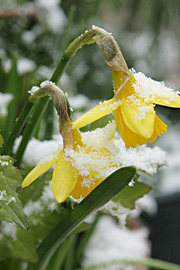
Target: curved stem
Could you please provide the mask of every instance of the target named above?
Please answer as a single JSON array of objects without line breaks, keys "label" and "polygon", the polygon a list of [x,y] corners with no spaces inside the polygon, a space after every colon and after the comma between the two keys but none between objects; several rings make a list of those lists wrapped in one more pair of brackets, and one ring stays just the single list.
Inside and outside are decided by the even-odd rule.
[{"label": "curved stem", "polygon": [[[124,59],[119,48],[117,44],[111,35],[104,30],[100,28],[95,28],[88,31],[81,35],[72,42],[65,51],[56,68],[50,80],[56,83],[61,77],[64,71],[75,54],[83,45],[91,44],[96,42],[103,54],[107,65],[113,69],[122,71],[125,75],[128,69]],[[8,150],[8,153],[12,152],[12,148],[15,140],[20,133],[24,125],[30,117],[33,120],[27,124],[25,130],[27,129],[26,133],[24,133],[21,143],[18,150],[17,157],[21,160],[25,149],[29,140],[33,136],[35,129],[45,110],[43,109],[40,111],[37,107],[33,111],[31,116],[30,114],[33,106],[27,103],[27,115],[23,114],[19,117],[18,122],[14,127],[8,140],[4,146],[3,153],[5,153],[4,150]],[[40,100],[39,104],[40,108],[46,108],[49,102],[49,97],[44,100],[46,101]],[[17,162],[20,164],[20,161]]]},{"label": "curved stem", "polygon": [[[50,98],[48,97],[40,100],[38,104],[38,108],[37,105],[30,116],[31,110],[26,117],[26,123],[27,119],[32,119],[27,124],[24,132],[23,137],[17,152],[16,157],[17,162],[16,165],[20,165],[25,149],[28,143],[28,142],[33,135],[38,124],[48,105]],[[95,35],[94,31],[89,33],[88,33],[81,36],[74,40],[68,47],[64,53],[57,66],[50,80],[56,83],[61,77],[64,71],[75,54],[84,44],[90,43],[91,38]],[[14,133],[14,137],[13,134],[11,140],[9,149],[12,151],[12,148],[14,141],[20,133],[21,132],[19,132],[15,134],[13,130],[12,133]],[[22,131],[22,126],[21,129]]]}]

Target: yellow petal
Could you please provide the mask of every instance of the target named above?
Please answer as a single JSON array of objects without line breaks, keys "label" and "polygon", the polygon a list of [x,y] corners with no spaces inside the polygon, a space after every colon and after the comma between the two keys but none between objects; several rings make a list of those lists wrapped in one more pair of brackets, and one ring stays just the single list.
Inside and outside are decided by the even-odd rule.
[{"label": "yellow petal", "polygon": [[155,114],[154,130],[152,135],[151,138],[145,138],[135,133],[126,126],[122,118],[121,111],[119,107],[115,112],[114,110],[114,115],[117,122],[119,131],[122,138],[125,144],[126,148],[130,148],[130,147],[134,148],[138,145],[142,145],[147,143],[149,141],[150,143],[154,142],[157,137],[160,136],[161,138],[161,134],[165,134],[167,130],[167,125],[161,121],[157,115]]},{"label": "yellow petal", "polygon": [[139,98],[139,105],[136,98],[136,104],[124,102],[122,103],[121,108],[122,116],[126,126],[136,134],[141,136],[144,138],[149,138],[152,136],[154,129],[154,125],[155,115],[153,105],[149,104],[142,103],[142,102]]},{"label": "yellow petal", "polygon": [[[79,175],[78,180],[75,187],[71,193],[71,194],[75,200],[76,199],[85,198],[92,190],[104,180],[103,178],[95,179],[88,185],[90,186],[84,185],[83,180],[87,179],[85,178],[87,177],[81,177],[83,176]],[[88,180],[87,181],[88,183]]]},{"label": "yellow petal", "polygon": [[157,137],[160,136],[161,138],[161,134],[165,134],[167,131],[167,126],[164,122],[163,123],[157,115],[155,115],[155,118],[154,131],[152,136],[149,140],[150,143],[154,142]]},{"label": "yellow petal", "polygon": [[112,75],[114,90],[115,92],[120,88],[124,81],[123,75],[123,71],[119,71],[111,70],[112,71]]},{"label": "yellow petal", "polygon": [[142,145],[147,143],[148,139],[146,139],[139,135],[135,133],[126,126],[124,122],[122,117],[121,110],[119,107],[117,110],[113,112],[118,126],[119,131],[123,141],[124,141],[126,148],[130,148],[130,147],[134,148],[138,145]]},{"label": "yellow petal", "polygon": [[53,173],[52,188],[54,196],[57,202],[61,203],[62,202],[68,197],[74,188],[76,184],[78,178],[78,174],[76,170],[72,165],[69,160],[65,160],[63,154],[64,156],[64,151],[62,151],[58,161],[56,165]]},{"label": "yellow petal", "polygon": [[113,112],[116,122],[117,125],[122,138],[124,141],[125,136],[124,123],[122,118],[121,109],[120,107],[118,108]]},{"label": "yellow petal", "polygon": [[28,186],[33,182],[41,175],[47,171],[57,162],[59,154],[58,155],[59,150],[55,152],[50,154],[49,155],[47,160],[47,158],[43,161],[39,163],[38,164],[25,178],[22,184],[22,186],[23,188]]},{"label": "yellow petal", "polygon": [[164,98],[160,97],[162,98],[158,97],[154,97],[152,102],[155,104],[164,106],[169,107],[176,108],[180,108],[180,96],[175,96],[174,98],[172,94],[172,98],[162,97]]},{"label": "yellow petal", "polygon": [[74,129],[83,127],[95,121],[108,114],[117,108],[121,104],[116,100],[115,102],[114,99],[109,99],[111,100],[105,101],[102,103],[101,103],[92,109],[88,112],[83,115],[74,122],[72,128]]},{"label": "yellow petal", "polygon": [[82,141],[81,133],[79,129],[74,129],[72,130],[73,142],[73,149],[76,150],[78,146],[79,147],[82,147],[83,144]]},{"label": "yellow petal", "polygon": [[134,77],[130,71],[129,72],[130,77],[129,78],[127,82],[123,85],[124,82],[123,73],[122,71],[118,71],[112,70],[112,74],[114,89],[116,95],[120,88],[121,89],[118,95],[119,98],[126,97],[130,96],[135,93],[134,91],[134,87],[132,86],[136,81]]}]

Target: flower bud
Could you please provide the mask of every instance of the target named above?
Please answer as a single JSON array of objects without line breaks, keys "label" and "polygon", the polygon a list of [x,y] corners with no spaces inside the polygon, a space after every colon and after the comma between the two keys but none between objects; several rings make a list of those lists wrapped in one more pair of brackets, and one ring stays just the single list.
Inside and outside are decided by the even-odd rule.
[{"label": "flower bud", "polygon": [[62,135],[65,148],[69,148],[72,149],[73,147],[72,130],[72,126],[70,116],[69,114],[70,112],[69,104],[67,98],[62,90],[53,83],[49,81],[48,81],[41,83],[40,87],[33,87],[30,92],[32,96],[28,97],[30,102],[35,102],[40,98],[47,96],[49,96],[53,98],[53,102],[59,117],[59,130],[61,135]]}]

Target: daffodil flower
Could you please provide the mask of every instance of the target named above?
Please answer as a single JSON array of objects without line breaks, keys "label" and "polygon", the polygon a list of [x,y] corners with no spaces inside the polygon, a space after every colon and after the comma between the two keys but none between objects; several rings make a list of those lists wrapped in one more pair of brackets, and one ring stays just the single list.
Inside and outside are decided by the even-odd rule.
[{"label": "daffodil flower", "polygon": [[67,148],[64,146],[62,149],[50,154],[43,160],[27,175],[22,184],[22,188],[29,186],[33,182],[41,175],[51,168],[55,163],[52,179],[52,188],[54,196],[57,202],[62,203],[70,194],[75,199],[81,199],[85,197],[112,172],[117,169],[117,166],[114,157],[109,149],[112,148],[112,144],[111,140],[114,135],[116,128],[115,122],[111,122],[105,127],[101,129],[96,129],[95,131],[82,133],[77,129],[73,130],[72,134],[73,140],[73,149]]},{"label": "daffodil flower", "polygon": [[150,143],[154,142],[156,138],[162,134],[165,134],[167,130],[167,125],[161,121],[154,111],[155,104],[175,108],[180,108],[180,99],[179,92],[171,89],[165,86],[164,83],[155,81],[147,77],[142,73],[137,73],[133,70],[129,70],[129,80],[124,84],[123,71],[116,71],[112,69],[112,73],[114,88],[114,98],[101,103],[82,116],[73,123],[73,128],[79,128],[91,123],[96,120],[112,112],[113,112],[120,134],[127,148],[134,147],[145,144],[149,141]]}]

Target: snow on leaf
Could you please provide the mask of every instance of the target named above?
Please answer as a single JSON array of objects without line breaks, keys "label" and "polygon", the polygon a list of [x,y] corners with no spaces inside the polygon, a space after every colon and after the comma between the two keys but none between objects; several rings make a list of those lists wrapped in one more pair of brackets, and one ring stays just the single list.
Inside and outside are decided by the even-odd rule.
[{"label": "snow on leaf", "polygon": [[24,207],[23,206],[19,198],[19,196],[16,192],[16,189],[20,186],[21,186],[22,181],[22,177],[20,171],[13,166],[14,161],[11,157],[7,156],[0,156],[0,220],[6,220],[12,222],[14,222],[19,225],[24,229],[27,230],[28,228],[28,223],[25,215],[22,209]]},{"label": "snow on leaf", "polygon": [[132,185],[129,185],[112,199],[114,202],[118,202],[119,203],[124,207],[132,210],[133,209],[135,208],[135,204],[136,200],[137,200],[142,197],[146,194],[150,192],[151,188],[151,187],[146,184],[145,184],[141,182],[137,181],[137,179],[134,179]]}]

